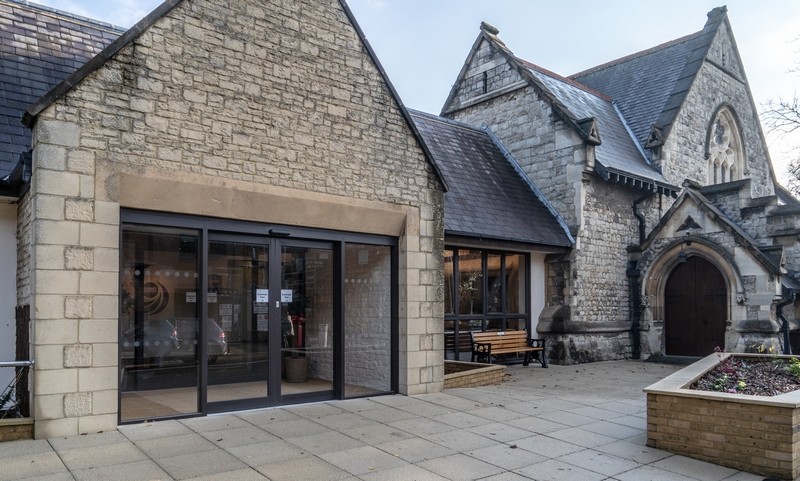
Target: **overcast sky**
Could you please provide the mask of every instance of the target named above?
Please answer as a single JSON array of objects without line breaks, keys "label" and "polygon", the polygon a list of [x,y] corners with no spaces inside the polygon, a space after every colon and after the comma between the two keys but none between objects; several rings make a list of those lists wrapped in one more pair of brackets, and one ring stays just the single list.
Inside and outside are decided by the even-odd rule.
[{"label": "overcast sky", "polygon": [[[404,103],[409,107],[433,113],[438,113],[479,31],[480,21],[487,21],[500,29],[500,37],[516,55],[559,74],[568,75],[700,30],[706,21],[706,13],[715,7],[727,3],[729,16],[757,107],[776,97],[793,98],[800,82],[800,74],[787,72],[800,64],[800,0],[674,0],[670,2],[648,2],[640,0],[549,0],[348,0],[349,5]],[[34,0],[39,3],[128,28],[158,5],[161,0]],[[784,177],[788,145],[800,145],[798,140],[782,140],[769,136],[770,149],[779,179]]]}]

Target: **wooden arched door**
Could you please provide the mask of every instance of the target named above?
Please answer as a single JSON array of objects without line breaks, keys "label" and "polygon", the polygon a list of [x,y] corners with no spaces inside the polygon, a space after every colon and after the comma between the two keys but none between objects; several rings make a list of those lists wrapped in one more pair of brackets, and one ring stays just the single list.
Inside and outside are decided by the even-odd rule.
[{"label": "wooden arched door", "polygon": [[703,356],[713,353],[716,347],[724,349],[724,338],[727,315],[727,287],[721,272],[712,264],[703,258],[692,256],[673,270],[667,281],[665,291],[665,350],[667,355],[690,356]]}]

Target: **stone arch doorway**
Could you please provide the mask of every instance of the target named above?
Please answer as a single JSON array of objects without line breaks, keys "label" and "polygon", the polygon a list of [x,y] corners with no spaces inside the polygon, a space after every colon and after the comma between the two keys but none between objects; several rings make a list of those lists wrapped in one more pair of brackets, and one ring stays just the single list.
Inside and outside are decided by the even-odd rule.
[{"label": "stone arch doorway", "polygon": [[690,356],[703,356],[713,353],[716,347],[724,350],[728,299],[726,283],[722,273],[714,264],[698,256],[691,256],[683,263],[677,264],[670,274],[666,282],[664,294],[664,319],[665,351],[667,355]]}]

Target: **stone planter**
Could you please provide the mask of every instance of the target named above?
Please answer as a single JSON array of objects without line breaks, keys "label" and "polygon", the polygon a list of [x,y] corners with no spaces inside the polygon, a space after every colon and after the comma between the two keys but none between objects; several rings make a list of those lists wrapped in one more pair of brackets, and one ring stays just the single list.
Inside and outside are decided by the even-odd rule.
[{"label": "stone planter", "polygon": [[0,419],[0,442],[27,439],[33,439],[33,429],[34,423],[32,418],[13,418],[11,419]]},{"label": "stone planter", "polygon": [[[692,390],[687,388],[690,384],[731,354],[727,353],[721,355],[713,354],[689,366],[646,388],[647,400],[647,446],[748,472],[785,479],[796,479],[800,474],[800,390],[770,397]],[[734,354],[735,356],[763,358],[764,356]]]},{"label": "stone planter", "polygon": [[445,360],[444,389],[463,387],[475,387],[502,383],[505,373],[505,366],[501,365]]}]

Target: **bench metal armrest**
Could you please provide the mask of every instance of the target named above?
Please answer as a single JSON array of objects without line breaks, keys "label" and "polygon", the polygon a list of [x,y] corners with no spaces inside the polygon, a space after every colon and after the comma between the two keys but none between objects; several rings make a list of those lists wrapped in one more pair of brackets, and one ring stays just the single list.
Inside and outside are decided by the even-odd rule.
[{"label": "bench metal armrest", "polygon": [[546,339],[528,339],[528,347],[545,349],[545,345]]}]

